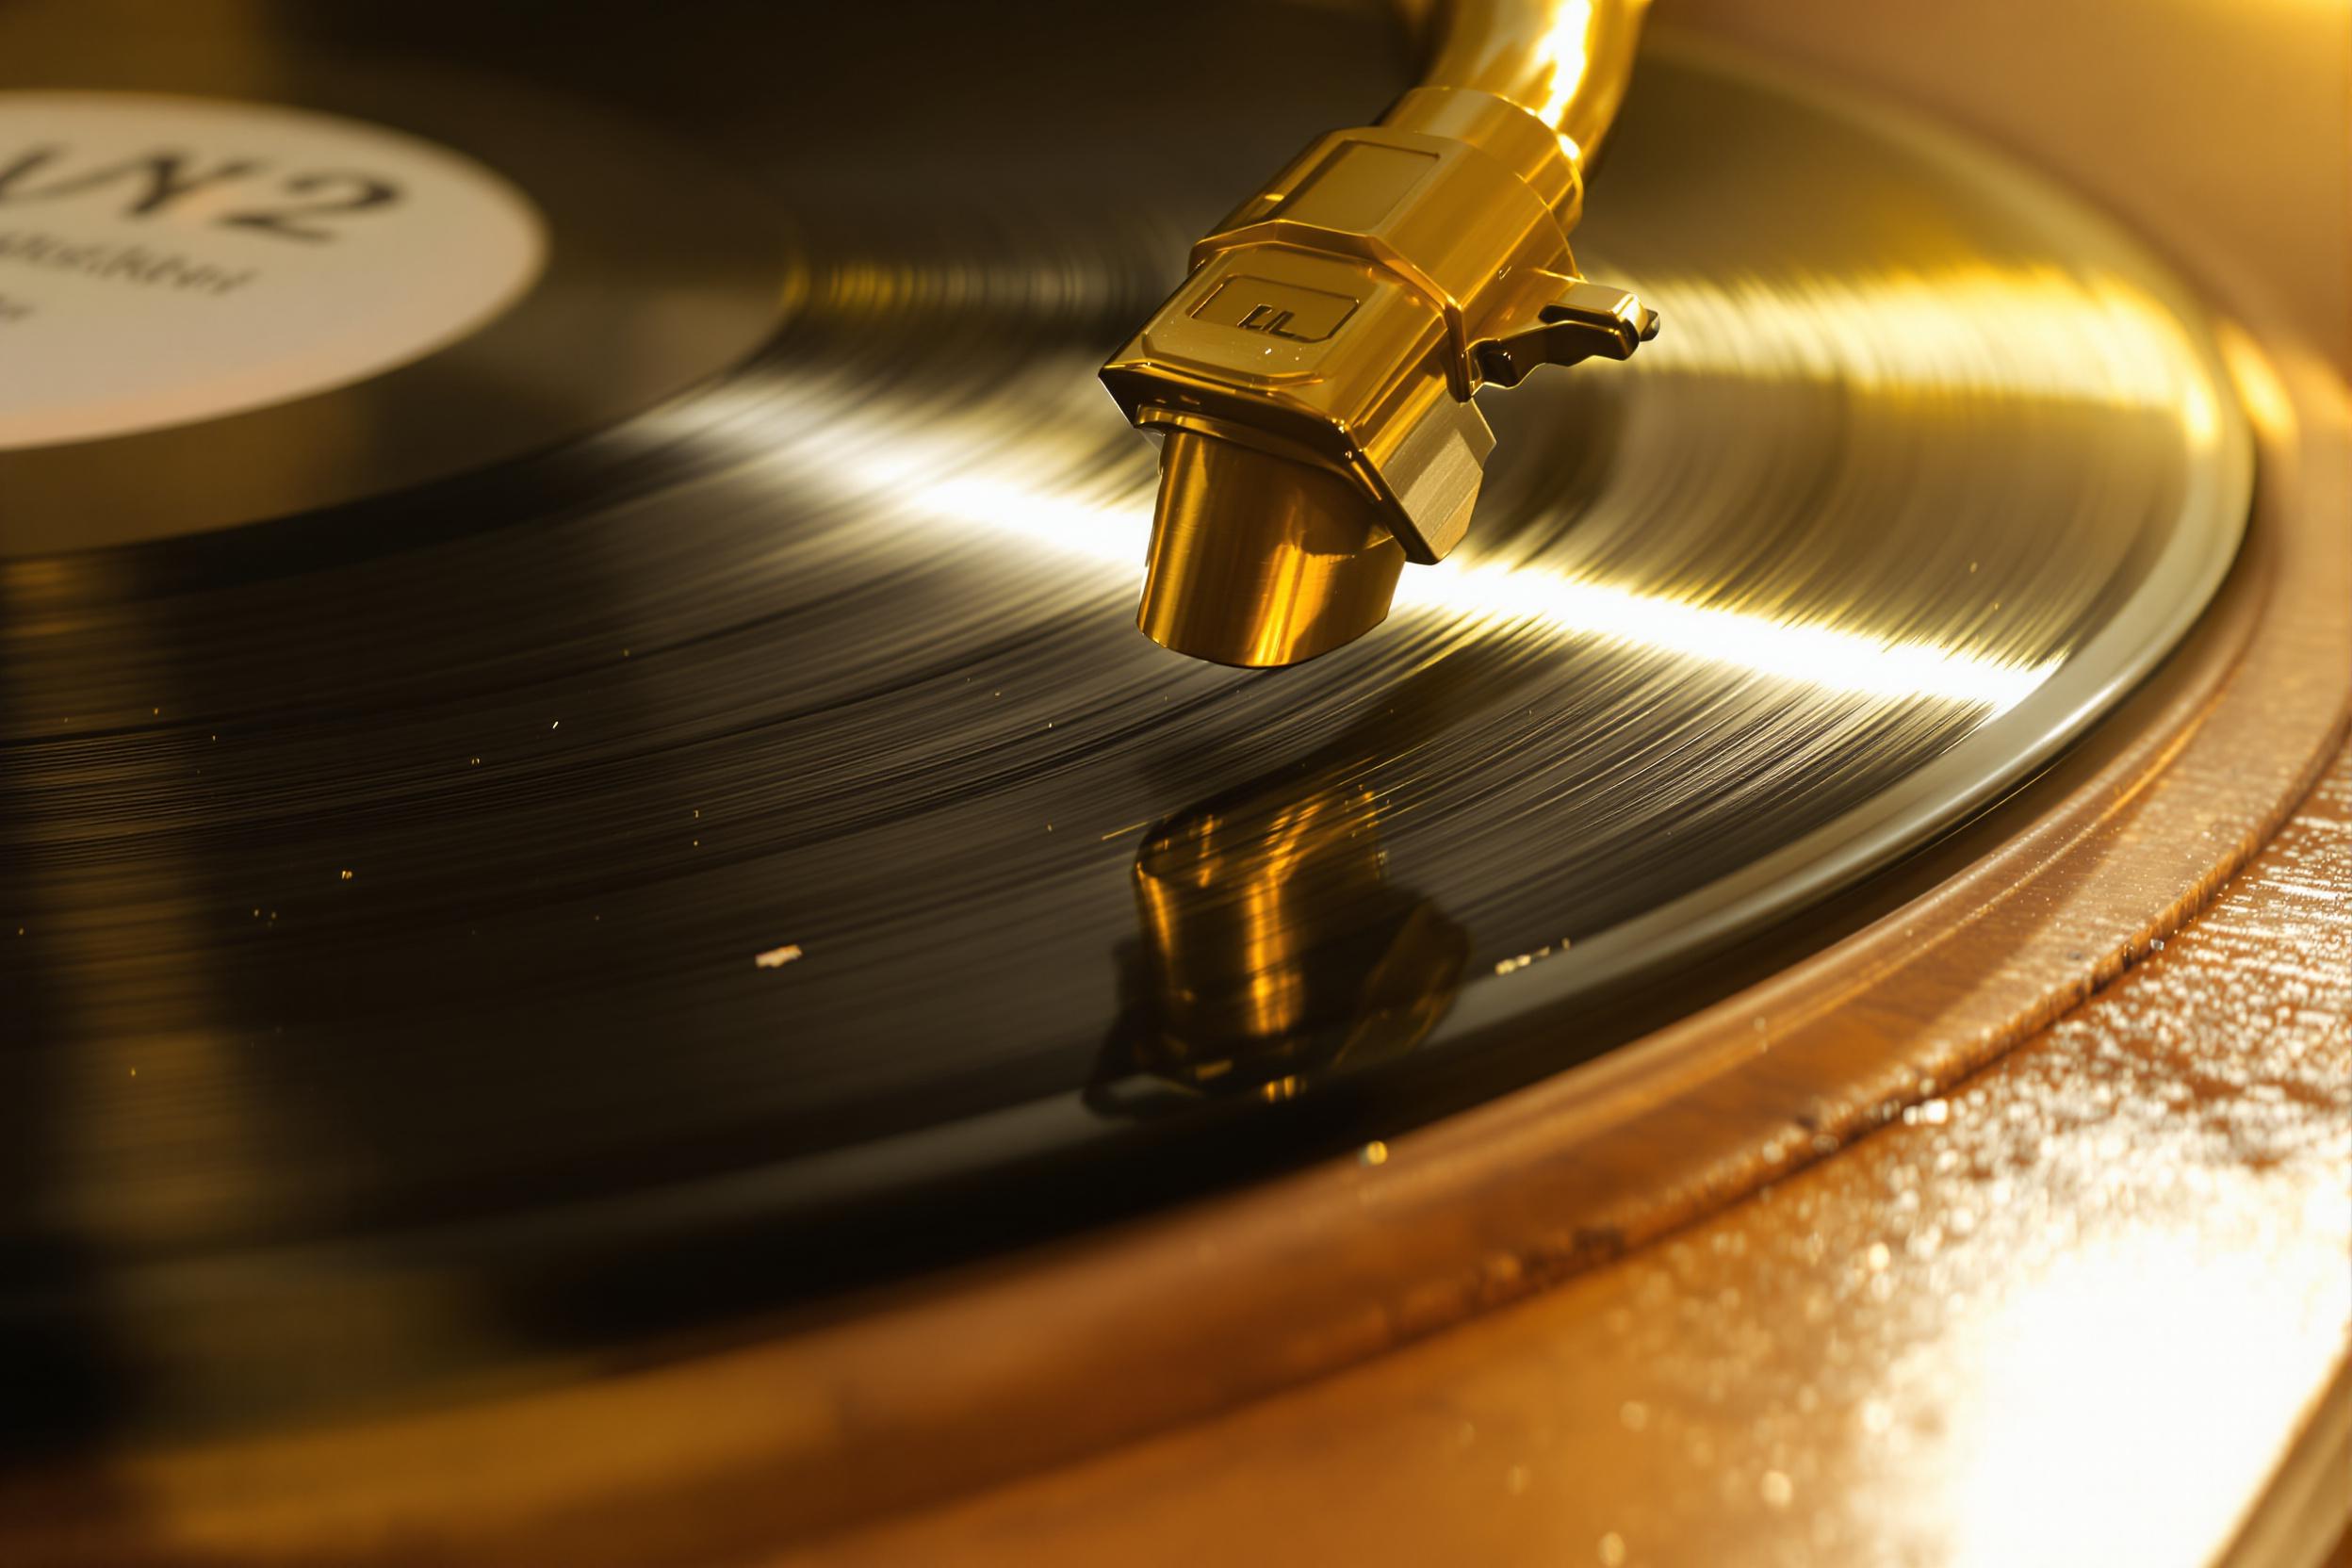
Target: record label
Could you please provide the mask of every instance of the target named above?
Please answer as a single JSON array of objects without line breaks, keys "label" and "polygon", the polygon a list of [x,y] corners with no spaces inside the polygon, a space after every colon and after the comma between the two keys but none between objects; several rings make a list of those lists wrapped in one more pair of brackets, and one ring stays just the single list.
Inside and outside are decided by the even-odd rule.
[{"label": "record label", "polygon": [[0,91],[0,352],[10,371],[0,383],[0,450],[85,441],[219,417],[341,386],[420,357],[497,318],[529,290],[547,261],[547,226],[532,204],[506,180],[455,152],[403,133],[349,119],[263,104],[129,92]]}]

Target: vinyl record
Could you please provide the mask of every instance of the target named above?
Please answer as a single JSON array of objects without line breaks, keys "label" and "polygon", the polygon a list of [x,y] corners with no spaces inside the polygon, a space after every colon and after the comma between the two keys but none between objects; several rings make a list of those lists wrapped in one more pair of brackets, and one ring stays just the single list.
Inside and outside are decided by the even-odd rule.
[{"label": "vinyl record", "polygon": [[[30,8],[0,21],[0,126],[69,92],[256,99],[440,148],[538,214],[546,254],[510,302],[394,367],[206,417],[0,449],[0,856],[4,1319],[56,1375],[27,1422],[212,1427],[323,1410],[729,1332],[748,1315],[1361,1143],[1620,1044],[1620,997],[1695,1004],[1728,942],[1777,929],[1995,801],[2097,720],[2183,632],[2230,564],[2249,496],[2248,441],[2197,307],[2138,248],[2022,172],[1909,122],[1690,49],[1654,48],[1591,198],[1578,259],[1658,306],[1666,330],[1630,364],[1548,373],[1483,404],[1501,439],[1469,542],[1444,567],[1411,570],[1390,625],[1302,668],[1237,673],[1165,653],[1132,625],[1154,466],[1093,372],[1179,277],[1187,241],[1315,131],[1373,118],[1408,57],[1386,22],[1306,8],[1046,7],[1015,30],[961,6],[789,16],[777,8],[585,8],[530,18],[413,6],[190,8],[176,38],[130,51],[83,7]],[[148,189],[136,172],[79,188],[65,155],[0,191],[0,301],[67,265],[11,238]],[[163,210],[151,249],[214,247],[220,207]]]}]

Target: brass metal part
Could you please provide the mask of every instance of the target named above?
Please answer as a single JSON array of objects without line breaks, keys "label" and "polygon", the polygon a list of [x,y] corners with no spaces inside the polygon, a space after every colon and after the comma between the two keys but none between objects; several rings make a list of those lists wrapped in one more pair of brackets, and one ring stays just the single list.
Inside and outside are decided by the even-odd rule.
[{"label": "brass metal part", "polygon": [[1465,0],[1447,8],[1426,84],[1403,95],[1378,124],[1324,135],[1194,247],[1188,278],[1102,370],[1103,383],[1137,427],[1164,437],[1161,488],[1138,625],[1163,645],[1217,662],[1249,666],[1293,664],[1352,640],[1384,619],[1402,562],[1435,564],[1465,536],[1494,437],[1472,400],[1483,384],[1515,385],[1539,365],[1625,358],[1658,331],[1658,318],[1632,294],[1582,279],[1566,239],[1581,210],[1583,172],[1624,93],[1644,0]]},{"label": "brass metal part", "polygon": [[[1314,656],[1355,639],[1384,619],[1406,556],[1373,503],[1344,479],[1322,466],[1269,454],[1250,446],[1182,431],[1168,434],[1162,451],[1161,486],[1139,619],[1143,631],[1164,645],[1233,666],[1279,664]],[[1229,613],[1234,603],[1255,607],[1249,616]]]}]

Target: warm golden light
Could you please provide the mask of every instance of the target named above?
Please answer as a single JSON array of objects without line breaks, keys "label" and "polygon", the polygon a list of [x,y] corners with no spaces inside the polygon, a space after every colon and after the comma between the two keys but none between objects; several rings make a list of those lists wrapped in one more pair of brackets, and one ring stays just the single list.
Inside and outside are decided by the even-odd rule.
[{"label": "warm golden light", "polygon": [[[2079,276],[2053,268],[1985,269],[1793,284],[1684,275],[1650,281],[1676,301],[1683,329],[1654,345],[1648,371],[1784,383],[1795,375],[1905,397],[1990,396],[2168,414],[2195,449],[2219,438],[2217,396],[2183,327],[2156,299],[2114,275]],[[1879,699],[1932,698],[1978,706],[1994,714],[2016,705],[2055,672],[2055,662],[2010,662],[1925,638],[1884,637],[1828,624],[1690,599],[1537,565],[1457,559],[1405,577],[1395,598],[1398,613],[1537,626],[1562,637],[1588,637],[1835,692]],[[1003,532],[1126,574],[1152,531],[1152,490],[1131,478],[1099,497],[1041,488],[1028,466],[1018,475],[973,456],[973,449],[941,433],[865,444],[844,477],[918,515]],[[1082,385],[1067,417],[1073,433],[1088,427]]]},{"label": "warm golden light", "polygon": [[[1884,698],[1928,697],[1974,704],[1996,713],[2017,704],[2055,671],[2055,664],[2018,665],[1975,656],[1931,641],[1888,639],[1640,592],[1537,566],[1456,563],[1410,577],[1397,592],[1398,612],[1486,622],[1522,622],[1568,637],[1590,637],[1837,692]],[[929,482],[902,483],[899,504],[943,521],[1001,531],[1126,573],[1151,528],[1151,493],[1141,490],[1120,504],[1038,494],[1024,483],[969,474]]]},{"label": "warm golden light", "polygon": [[2194,443],[2207,446],[2218,436],[2218,410],[2185,329],[2159,302],[2123,279],[2039,267],[1805,280],[1801,283],[1680,274],[1640,279],[1643,292],[1674,300],[1677,330],[1652,346],[1642,367],[1724,374],[1798,374],[1865,389],[1934,397],[1981,393],[2178,412]]},{"label": "warm golden light", "polygon": [[[1537,114],[1548,123],[1560,126],[1576,96],[1587,90],[1590,62],[1589,36],[1593,24],[1593,8],[1589,0],[1570,0],[1559,6],[1556,19],[1542,38],[1536,53],[1550,79]],[[1560,134],[1570,155],[1581,158],[1582,151],[1565,129]]]},{"label": "warm golden light", "polygon": [[1568,636],[1588,637],[1843,694],[1887,699],[1929,697],[1982,706],[1993,713],[2012,708],[2055,672],[2056,664],[2020,665],[1982,658],[1927,640],[1888,639],[1645,594],[1537,567],[1449,565],[1412,578],[1398,595],[1399,609],[1481,621],[1518,621]]},{"label": "warm golden light", "polygon": [[2291,441],[2298,429],[2294,401],[2278,373],[2262,349],[2242,329],[2225,321],[2216,335],[2234,390],[2256,428],[2273,441]]},{"label": "warm golden light", "polygon": [[[2209,1202],[2235,1210],[2246,1224],[2235,1236],[2127,1224],[2096,1244],[2050,1248],[2033,1289],[1977,1303],[1945,1349],[1949,1375],[1967,1378],[1968,1396],[1951,1401],[1957,1420],[1946,1439],[1954,1460],[1942,1510],[1955,1536],[1946,1560],[1984,1568],[2031,1561],[2157,1561],[2228,1529],[2230,1506],[2256,1494],[2274,1458],[2278,1436],[2298,1421],[2299,1369],[2326,1365],[2342,1348],[2348,1304],[2341,1280],[2322,1291],[2278,1289],[2267,1263],[2281,1256],[2343,1255],[2352,1241],[2341,1188],[2328,1190],[2323,1171],[2290,1170],[2267,1181],[2309,1190],[2296,1228],[2293,1203],[2262,1202],[2261,1178],[2148,1161],[2148,1184],[2204,1183]],[[2166,1462],[2192,1432],[2197,1448],[2219,1459],[2195,1486],[2180,1485]],[[2086,1495],[2131,1505],[2084,1508]]]}]

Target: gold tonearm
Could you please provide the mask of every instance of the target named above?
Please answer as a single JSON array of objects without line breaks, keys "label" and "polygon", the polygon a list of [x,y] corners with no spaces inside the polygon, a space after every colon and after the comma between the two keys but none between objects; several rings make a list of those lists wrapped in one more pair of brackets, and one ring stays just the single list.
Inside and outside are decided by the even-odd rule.
[{"label": "gold tonearm", "polygon": [[1456,0],[1441,7],[1424,83],[1398,99],[1378,124],[1322,136],[1194,247],[1187,278],[1102,371],[1103,381],[1134,424],[1162,437],[1161,480],[1138,624],[1156,642],[1199,658],[1247,667],[1298,663],[1357,638],[1385,618],[1403,564],[1441,561],[1465,534],[1494,436],[1471,399],[1482,384],[1515,385],[1538,365],[1627,357],[1657,331],[1658,318],[1630,293],[1583,279],[1566,239],[1581,211],[1583,174],[1624,97],[1645,0]]}]

